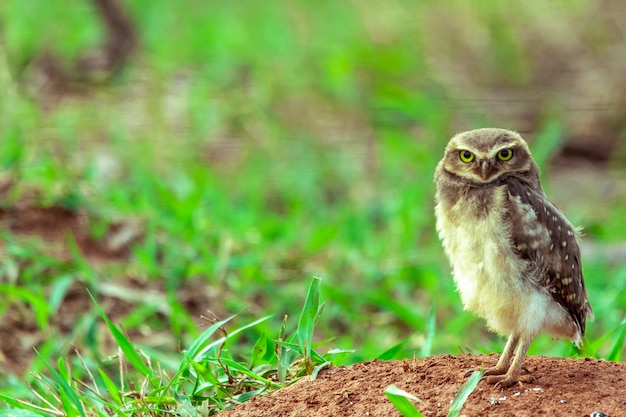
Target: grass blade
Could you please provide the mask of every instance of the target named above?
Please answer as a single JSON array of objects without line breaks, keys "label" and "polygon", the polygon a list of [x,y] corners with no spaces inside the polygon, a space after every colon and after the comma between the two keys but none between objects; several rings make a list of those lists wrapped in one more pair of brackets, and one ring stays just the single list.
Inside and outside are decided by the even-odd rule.
[{"label": "grass blade", "polygon": [[389,400],[400,413],[405,417],[423,417],[423,415],[415,406],[411,401],[420,401],[418,398],[407,392],[396,387],[398,386],[392,385],[385,390],[385,394]]},{"label": "grass blade", "polygon": [[556,121],[549,121],[543,125],[534,139],[533,145],[533,156],[537,164],[541,168],[546,167],[549,159],[558,150],[564,139],[563,130],[560,122]]},{"label": "grass blade", "polygon": [[281,386],[278,384],[253,372],[245,365],[228,358],[220,358],[219,361],[216,359],[209,359],[209,362],[216,364],[220,363],[245,375],[249,377],[258,381],[262,382],[268,386],[272,386],[278,388]]},{"label": "grass blade", "polygon": [[264,332],[254,345],[252,350],[251,357],[251,362],[250,367],[252,368],[261,362],[262,362],[267,352],[267,338]]},{"label": "grass blade", "polygon": [[0,294],[3,294],[3,297],[11,297],[20,298],[31,305],[38,326],[41,330],[46,331],[48,324],[49,306],[45,298],[42,294],[35,293],[34,291],[10,285],[0,285]]},{"label": "grass blade", "polygon": [[[199,347],[220,327],[226,322],[230,320],[233,316],[214,324],[201,335],[194,343],[187,356],[192,357],[197,361],[199,361],[204,357],[213,349],[217,349],[226,341],[233,338],[241,332],[265,321],[274,316],[272,315],[268,315],[245,325],[230,332],[227,335],[220,338],[199,350]],[[194,355],[191,355],[192,351]]]},{"label": "grass blade", "polygon": [[287,354],[291,351],[287,346],[283,345],[286,335],[286,325],[288,316],[285,315],[279,332],[278,338],[275,349],[275,353],[277,357],[277,368],[278,372],[279,380],[282,385],[285,385],[286,381],[286,377],[291,360],[290,356],[293,356]]},{"label": "grass blade", "polygon": [[307,374],[312,373],[311,352],[311,348],[315,324],[320,310],[319,304],[320,294],[319,290],[320,284],[320,279],[316,277],[311,282],[305,302],[300,316],[297,333],[300,346],[304,360]]},{"label": "grass blade", "polygon": [[596,340],[589,341],[585,339],[580,352],[585,356],[589,356],[602,357],[599,351],[603,345],[604,345],[617,334],[617,338],[610,351],[604,358],[608,360],[615,360],[615,358],[621,358],[621,351],[624,341],[626,338],[626,320],[624,320],[616,327],[612,329]]},{"label": "grass blade", "polygon": [[[84,409],[80,398],[74,388],[69,385],[69,382],[72,381],[72,377],[66,366],[65,362],[62,357],[58,361],[58,367],[59,371],[52,374],[60,389],[59,393],[64,409],[68,416],[72,417],[75,416],[85,416]],[[51,372],[54,370],[49,366]]]},{"label": "grass blade", "polygon": [[404,346],[411,338],[412,337],[409,337],[402,340],[398,343],[377,356],[376,359],[383,360],[391,360],[395,358],[397,354],[401,351]]},{"label": "grass blade", "polygon": [[232,315],[231,316],[223,320],[214,323],[201,334],[194,342],[189,348],[186,353],[187,356],[196,360],[198,360],[204,350],[202,348],[208,339],[221,327],[236,316]]},{"label": "grass blade", "polygon": [[623,321],[620,325],[621,329],[619,331],[619,335],[613,347],[607,357],[607,360],[611,361],[615,361],[617,362],[621,361],[622,350],[624,343],[625,338],[626,340],[626,321]]},{"label": "grass blade", "polygon": [[316,380],[318,375],[320,371],[329,366],[333,364],[329,361],[326,361],[314,367],[310,376],[310,380],[312,381]]},{"label": "grass blade", "polygon": [[[48,417],[53,415],[52,413],[57,410],[49,410],[49,412],[44,411],[43,407],[38,407],[26,402],[4,394],[0,393],[0,400],[14,408],[7,410],[1,410],[0,413],[14,412],[17,413],[28,413],[26,414],[20,414],[26,416],[26,415],[33,416],[43,416]],[[3,414],[6,416],[8,414]]]},{"label": "grass blade", "polygon": [[39,414],[29,410],[21,409],[11,409],[7,410],[0,410],[0,417],[40,417],[43,415],[49,416],[46,414]]},{"label": "grass blade", "polygon": [[[40,356],[46,367],[52,376],[54,383],[58,390],[61,401],[63,405],[64,411],[68,417],[80,416],[85,417],[85,412],[81,400],[74,388],[69,385],[68,381],[71,381],[71,376],[67,375],[64,377],[57,371],[46,361]],[[61,358],[58,363],[59,369],[64,370],[65,368],[65,363]]]},{"label": "grass blade", "polygon": [[109,394],[116,404],[120,406],[124,404],[123,403],[119,390],[116,385],[102,369],[98,367],[98,372]]},{"label": "grass blade", "polygon": [[421,355],[423,357],[427,357],[431,355],[432,351],[432,344],[434,339],[436,328],[436,314],[435,303],[433,302],[430,309],[426,329],[426,333],[424,342],[422,346]]},{"label": "grass blade", "polygon": [[132,343],[126,337],[121,330],[118,329],[109,319],[104,311],[97,302],[92,294],[88,291],[90,297],[98,309],[101,316],[105,322],[109,330],[128,361],[134,368],[144,376],[152,378],[153,374],[152,370],[143,362]]},{"label": "grass blade", "polygon": [[447,416],[450,417],[458,417],[462,409],[462,408],[470,394],[472,393],[480,381],[483,375],[483,370],[479,371],[475,371],[471,376],[464,384],[456,395],[453,401],[449,412]]}]

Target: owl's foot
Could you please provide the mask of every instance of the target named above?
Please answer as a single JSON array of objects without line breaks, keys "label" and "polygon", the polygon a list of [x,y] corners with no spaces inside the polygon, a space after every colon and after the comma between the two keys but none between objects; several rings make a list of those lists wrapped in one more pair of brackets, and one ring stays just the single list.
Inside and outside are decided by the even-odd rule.
[{"label": "owl's foot", "polygon": [[[495,375],[503,375],[507,373],[508,369],[508,367],[504,366],[493,366],[495,367],[488,368],[484,370],[482,379],[485,379],[486,376]],[[470,368],[465,372],[464,376],[467,377],[476,371],[478,371],[481,369],[474,368]]]},{"label": "owl's foot", "polygon": [[507,388],[519,383],[531,383],[535,381],[535,378],[531,375],[528,374],[524,375],[516,375],[503,374],[499,375],[491,375],[484,378],[487,383],[496,387]]},{"label": "owl's foot", "polygon": [[468,377],[469,376],[475,372],[480,370],[481,369],[472,368],[468,369],[464,374],[464,377]]},{"label": "owl's foot", "polygon": [[498,376],[505,375],[509,369],[508,365],[506,366],[497,366],[496,364],[496,366],[489,368],[486,369],[483,374],[484,377],[489,376]]}]

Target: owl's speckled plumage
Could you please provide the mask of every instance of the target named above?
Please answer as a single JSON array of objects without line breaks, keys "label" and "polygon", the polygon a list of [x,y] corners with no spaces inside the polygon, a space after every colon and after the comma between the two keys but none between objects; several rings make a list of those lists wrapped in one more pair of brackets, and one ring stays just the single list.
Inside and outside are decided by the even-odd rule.
[{"label": "owl's speckled plumage", "polygon": [[488,327],[500,334],[510,336],[497,366],[486,371],[489,381],[505,387],[516,383],[520,378],[524,358],[531,341],[540,333],[546,332],[554,337],[569,339],[579,346],[584,335],[586,319],[593,317],[583,279],[579,247],[576,238],[576,230],[559,210],[550,202],[541,188],[538,168],[526,143],[518,133],[502,129],[487,128],[461,133],[451,139],[435,172],[437,229],[453,271],[453,276],[465,308],[486,319]]}]

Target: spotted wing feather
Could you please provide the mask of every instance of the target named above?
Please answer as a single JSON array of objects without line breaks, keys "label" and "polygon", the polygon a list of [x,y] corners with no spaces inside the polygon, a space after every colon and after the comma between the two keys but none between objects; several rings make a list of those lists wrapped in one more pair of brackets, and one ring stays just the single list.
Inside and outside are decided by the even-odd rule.
[{"label": "spotted wing feather", "polygon": [[508,182],[509,193],[511,237],[520,257],[529,261],[527,277],[548,290],[554,300],[565,308],[580,330],[581,336],[584,335],[587,317],[592,315],[583,279],[580,251],[576,238],[576,231],[561,212],[549,201],[540,187],[533,186],[521,180],[514,179]]}]

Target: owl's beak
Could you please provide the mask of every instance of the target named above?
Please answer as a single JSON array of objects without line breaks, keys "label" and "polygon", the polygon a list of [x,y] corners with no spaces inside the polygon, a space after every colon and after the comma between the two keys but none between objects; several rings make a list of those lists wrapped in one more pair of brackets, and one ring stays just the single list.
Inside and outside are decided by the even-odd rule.
[{"label": "owl's beak", "polygon": [[484,160],[480,162],[480,168],[481,178],[486,181],[489,177],[491,173],[492,169],[492,167],[488,160]]}]

